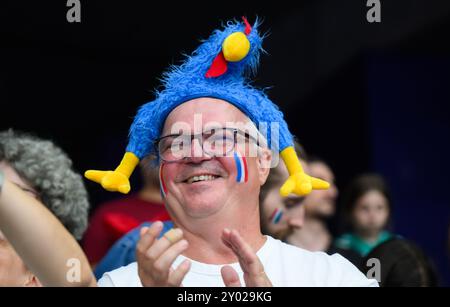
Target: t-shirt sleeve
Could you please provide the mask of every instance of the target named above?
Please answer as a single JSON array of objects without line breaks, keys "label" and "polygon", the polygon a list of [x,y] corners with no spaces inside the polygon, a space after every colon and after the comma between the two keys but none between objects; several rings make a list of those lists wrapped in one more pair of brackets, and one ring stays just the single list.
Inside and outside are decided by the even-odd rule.
[{"label": "t-shirt sleeve", "polygon": [[111,278],[108,274],[105,274],[98,280],[97,285],[100,287],[114,287],[116,286]]},{"label": "t-shirt sleeve", "polygon": [[339,254],[334,254],[329,257],[331,263],[333,280],[336,284],[330,286],[347,287],[379,287],[378,282],[374,279],[369,279],[350,262]]},{"label": "t-shirt sleeve", "polygon": [[138,263],[134,262],[130,264],[117,269],[110,272],[105,273],[99,280],[97,284],[101,287],[142,287],[138,274],[137,264]]}]

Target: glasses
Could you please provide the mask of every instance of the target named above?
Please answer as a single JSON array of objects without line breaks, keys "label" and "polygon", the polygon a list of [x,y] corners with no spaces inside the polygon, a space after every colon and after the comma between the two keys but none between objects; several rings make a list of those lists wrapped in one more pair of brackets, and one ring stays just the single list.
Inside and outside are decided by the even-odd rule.
[{"label": "glasses", "polygon": [[245,132],[235,128],[214,128],[198,134],[174,134],[163,136],[155,141],[156,148],[158,149],[159,157],[166,162],[175,162],[192,156],[193,140],[197,140],[202,150],[199,154],[195,149],[194,151],[194,156],[198,155],[203,156],[203,154],[213,157],[223,157],[227,156],[235,149],[236,145],[246,144],[251,141],[258,146],[258,142],[256,138]]}]

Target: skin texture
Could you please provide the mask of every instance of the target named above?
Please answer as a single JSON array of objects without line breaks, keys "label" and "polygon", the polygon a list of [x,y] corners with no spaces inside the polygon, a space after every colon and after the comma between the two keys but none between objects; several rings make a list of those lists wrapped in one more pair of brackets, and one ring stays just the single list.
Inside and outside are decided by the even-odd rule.
[{"label": "skin texture", "polygon": [[[137,253],[139,273],[142,283],[146,286],[163,285],[178,286],[189,269],[189,260],[182,264],[174,271],[170,267],[176,257],[180,254],[200,262],[212,264],[223,264],[239,262],[244,272],[244,278],[247,286],[266,286],[271,285],[256,254],[266,240],[260,230],[259,205],[258,200],[260,188],[268,176],[271,157],[269,150],[264,149],[258,157],[247,157],[248,175],[248,183],[236,183],[236,166],[232,157],[211,157],[194,151],[202,149],[194,139],[192,157],[178,162],[165,164],[163,178],[167,187],[166,204],[169,212],[182,238],[174,244],[166,238],[155,239],[163,227],[159,222],[142,231]],[[206,125],[215,122],[225,126],[227,122],[248,122],[247,117],[234,106],[224,101],[210,98],[199,98],[182,104],[171,112],[166,120],[162,135],[171,134],[173,125],[182,122],[194,127],[195,114],[202,114],[202,125],[200,130],[204,130]],[[225,285],[238,287],[237,273],[229,266],[225,266],[221,272]],[[217,179],[189,184],[184,181],[188,178],[200,174],[211,174],[219,176]],[[247,152],[239,145],[236,149],[244,156]],[[196,134],[201,131],[191,131]]]},{"label": "skin texture", "polygon": [[[0,230],[0,286],[40,286],[41,284],[35,275],[30,272],[14,249]],[[31,196],[36,197],[37,194],[31,186],[18,175],[16,171],[7,164],[3,162],[0,162],[0,169],[8,180],[25,191]]]}]

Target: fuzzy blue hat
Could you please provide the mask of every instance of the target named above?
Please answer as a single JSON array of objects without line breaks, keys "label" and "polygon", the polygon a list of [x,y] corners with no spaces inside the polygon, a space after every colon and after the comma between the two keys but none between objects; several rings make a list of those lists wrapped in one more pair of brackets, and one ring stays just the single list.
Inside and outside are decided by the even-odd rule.
[{"label": "fuzzy blue hat", "polygon": [[[247,78],[256,72],[262,47],[263,38],[258,32],[258,21],[251,27],[244,17],[243,22],[229,21],[223,30],[217,30],[194,51],[191,56],[187,57],[184,63],[178,66],[171,66],[168,71],[163,74],[163,90],[157,92],[155,100],[143,105],[139,110],[130,129],[127,152],[133,152],[140,160],[149,154],[155,154],[154,141],[160,136],[163,125],[170,112],[179,105],[192,99],[203,97],[210,97],[224,100],[234,105],[250,118],[258,128],[260,122],[271,123],[278,123],[279,129],[278,152],[293,145],[293,139],[281,112],[275,104],[268,98],[264,92],[252,86]],[[271,146],[270,128],[266,136],[269,146]]]}]

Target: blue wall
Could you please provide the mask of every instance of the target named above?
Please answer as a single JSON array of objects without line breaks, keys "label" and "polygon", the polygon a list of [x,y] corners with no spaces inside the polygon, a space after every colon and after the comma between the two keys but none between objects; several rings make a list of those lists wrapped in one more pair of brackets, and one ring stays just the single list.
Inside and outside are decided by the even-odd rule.
[{"label": "blue wall", "polygon": [[428,254],[436,265],[443,284],[450,285],[450,274],[447,244],[450,215],[449,195],[450,191],[450,169],[449,165],[450,151],[450,118],[447,110],[450,103],[450,59],[438,56],[417,55],[403,56],[375,54],[368,57],[367,66],[367,80],[370,105],[369,111],[373,169],[385,175],[392,189],[394,204],[394,228],[396,232],[418,243]]}]

